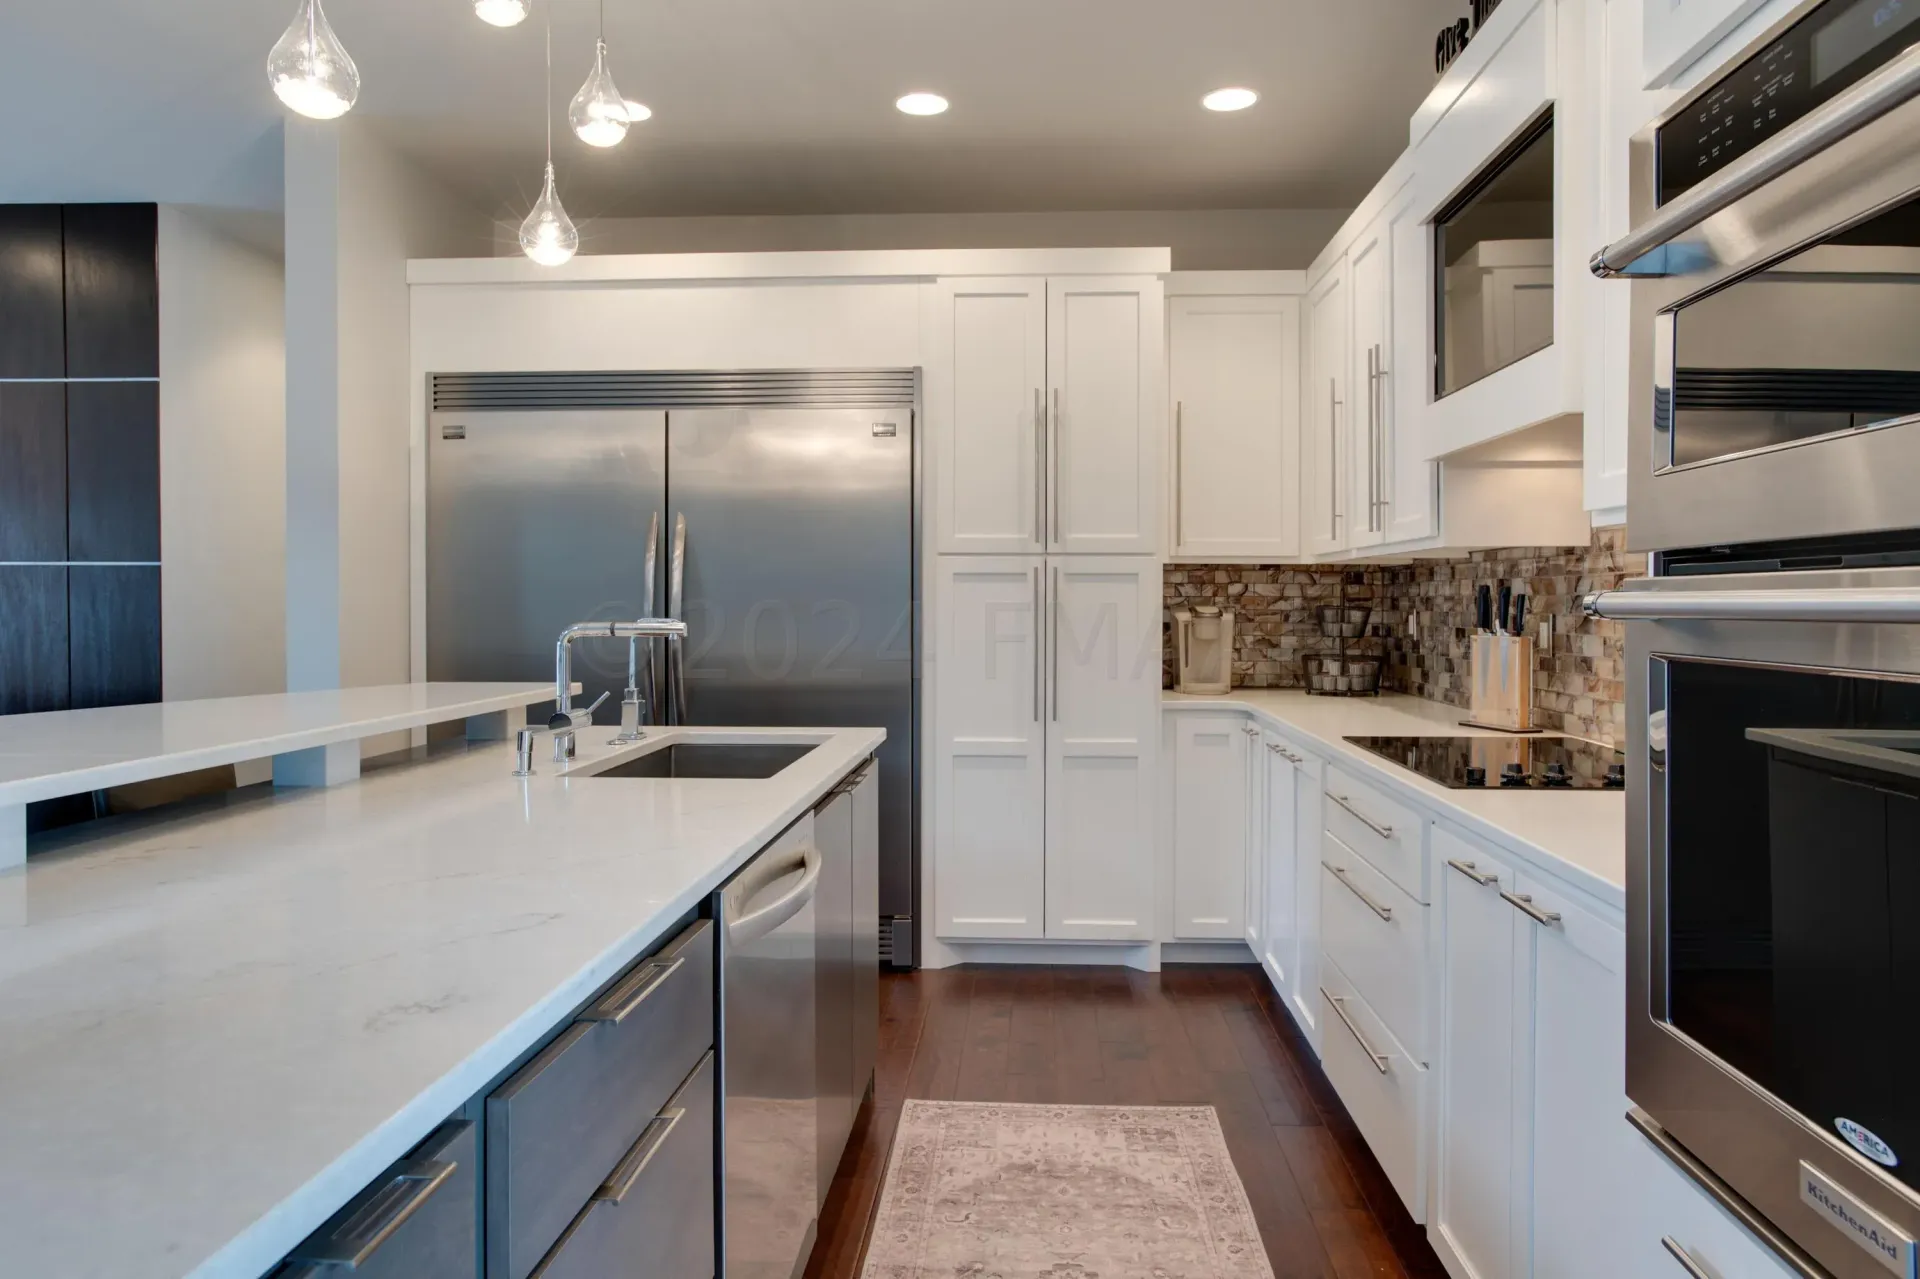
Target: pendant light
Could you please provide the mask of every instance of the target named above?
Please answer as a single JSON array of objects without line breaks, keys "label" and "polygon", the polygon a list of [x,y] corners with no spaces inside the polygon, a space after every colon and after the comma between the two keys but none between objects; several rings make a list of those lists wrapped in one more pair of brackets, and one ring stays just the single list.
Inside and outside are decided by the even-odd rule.
[{"label": "pendant light", "polygon": [[562,206],[557,194],[552,157],[552,92],[551,9],[549,4],[546,16],[546,91],[547,155],[542,193],[519,228],[519,240],[525,254],[537,264],[552,267],[562,265],[574,256],[579,244],[578,231]]},{"label": "pendant light", "polygon": [[474,0],[474,11],[480,19],[492,25],[503,28],[517,25],[528,16],[529,6],[526,0]]},{"label": "pendant light", "polygon": [[586,80],[570,104],[569,118],[572,129],[583,142],[599,148],[613,147],[625,138],[631,121],[625,100],[616,87],[607,66],[607,47],[604,37],[604,0],[601,0],[599,24],[594,64]]},{"label": "pendant light", "polygon": [[271,50],[267,63],[269,82],[278,99],[302,116],[325,120],[340,117],[355,104],[361,83],[357,68],[325,18],[319,0],[301,0],[293,22]]}]

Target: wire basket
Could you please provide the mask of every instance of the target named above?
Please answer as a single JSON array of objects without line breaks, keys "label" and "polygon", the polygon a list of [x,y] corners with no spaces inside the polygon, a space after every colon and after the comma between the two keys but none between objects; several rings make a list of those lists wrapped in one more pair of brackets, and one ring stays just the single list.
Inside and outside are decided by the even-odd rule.
[{"label": "wire basket", "polygon": [[1380,659],[1322,655],[1307,655],[1302,658],[1306,691],[1311,694],[1342,696],[1378,696],[1383,663]]},{"label": "wire basket", "polygon": [[1324,636],[1343,639],[1357,639],[1365,636],[1370,619],[1371,606],[1332,605],[1319,607],[1318,611],[1320,630]]}]

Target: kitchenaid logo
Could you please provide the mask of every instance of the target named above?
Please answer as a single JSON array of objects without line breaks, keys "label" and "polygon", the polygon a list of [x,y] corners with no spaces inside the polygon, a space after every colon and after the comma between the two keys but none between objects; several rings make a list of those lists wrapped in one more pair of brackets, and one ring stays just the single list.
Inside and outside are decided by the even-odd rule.
[{"label": "kitchenaid logo", "polygon": [[1837,1131],[1859,1152],[1883,1166],[1890,1167],[1898,1166],[1898,1158],[1888,1145],[1874,1133],[1849,1119],[1843,1117],[1833,1120]]},{"label": "kitchenaid logo", "polygon": [[1822,1213],[1829,1223],[1849,1236],[1861,1247],[1876,1257],[1892,1273],[1910,1279],[1914,1274],[1915,1241],[1810,1164],[1802,1162],[1800,1166],[1801,1196],[1804,1203]]}]

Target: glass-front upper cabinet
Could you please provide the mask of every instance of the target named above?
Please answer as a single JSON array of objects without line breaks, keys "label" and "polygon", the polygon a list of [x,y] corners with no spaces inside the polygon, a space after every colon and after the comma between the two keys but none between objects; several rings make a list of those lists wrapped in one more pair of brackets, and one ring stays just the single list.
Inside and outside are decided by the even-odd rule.
[{"label": "glass-front upper cabinet", "polygon": [[1485,167],[1456,199],[1435,216],[1435,397],[1445,396],[1550,345],[1554,339],[1553,271],[1554,229],[1554,145],[1551,108]]}]

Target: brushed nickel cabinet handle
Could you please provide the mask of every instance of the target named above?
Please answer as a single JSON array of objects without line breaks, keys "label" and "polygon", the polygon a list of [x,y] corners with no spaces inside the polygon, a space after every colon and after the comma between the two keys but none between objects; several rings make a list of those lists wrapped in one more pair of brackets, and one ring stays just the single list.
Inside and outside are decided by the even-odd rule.
[{"label": "brushed nickel cabinet handle", "polygon": [[591,1007],[579,1014],[579,1021],[620,1023],[627,1019],[685,963],[683,956],[667,961],[651,961],[643,965],[628,979]]},{"label": "brushed nickel cabinet handle", "polygon": [[1382,920],[1391,922],[1393,915],[1393,908],[1382,905],[1353,882],[1345,868],[1329,866],[1330,873]]},{"label": "brushed nickel cabinet handle", "polygon": [[1446,864],[1480,886],[1490,886],[1498,883],[1498,876],[1481,873],[1474,862],[1449,859]]},{"label": "brushed nickel cabinet handle", "polygon": [[606,1182],[591,1196],[593,1200],[617,1205],[624,1200],[687,1112],[683,1109],[662,1112],[649,1122],[640,1139],[628,1153]]},{"label": "brushed nickel cabinet handle", "polygon": [[1045,538],[1044,524],[1046,504],[1047,449],[1046,444],[1047,418],[1043,391],[1037,386],[1034,391],[1034,427],[1035,447],[1033,539],[1036,546],[1044,546]]},{"label": "brushed nickel cabinet handle", "polygon": [[391,1168],[387,1183],[368,1200],[365,1205],[325,1239],[300,1246],[290,1256],[291,1260],[354,1270],[365,1264],[446,1182],[459,1167],[456,1161],[429,1159],[407,1159]]},{"label": "brushed nickel cabinet handle", "polygon": [[1671,1236],[1666,1236],[1660,1241],[1663,1247],[1692,1279],[1716,1279],[1713,1275],[1695,1260],[1687,1249]]},{"label": "brushed nickel cabinet handle", "polygon": [[1059,652],[1062,629],[1062,604],[1060,584],[1060,568],[1056,565],[1053,570],[1053,595],[1052,606],[1053,618],[1051,704],[1051,719],[1057,723],[1059,710]]},{"label": "brushed nickel cabinet handle", "polygon": [[1329,378],[1329,445],[1328,458],[1330,513],[1329,538],[1337,538],[1339,514],[1338,505],[1338,476],[1337,453],[1338,413],[1339,405],[1337,379]]},{"label": "brushed nickel cabinet handle", "polygon": [[1374,1049],[1345,1010],[1345,997],[1331,995],[1323,985],[1320,989],[1322,995],[1365,1054],[1371,1059],[1379,1074],[1389,1073],[1390,1056]]},{"label": "brushed nickel cabinet handle", "polygon": [[1177,551],[1183,544],[1184,479],[1183,448],[1184,425],[1183,420],[1183,401],[1176,401],[1174,420],[1174,478],[1175,482],[1174,505],[1174,544]]},{"label": "brushed nickel cabinet handle", "polygon": [[1036,724],[1041,721],[1043,626],[1041,569],[1037,566],[1033,570],[1033,719]]},{"label": "brushed nickel cabinet handle", "polygon": [[1543,909],[1535,905],[1531,896],[1502,891],[1499,896],[1536,922],[1544,926],[1551,927],[1559,925],[1562,920],[1561,914]]},{"label": "brushed nickel cabinet handle", "polygon": [[1340,807],[1348,812],[1374,833],[1384,839],[1394,838],[1394,830],[1392,826],[1377,823],[1358,810],[1348,796],[1329,792],[1329,797]]},{"label": "brushed nickel cabinet handle", "polygon": [[1062,424],[1059,387],[1054,387],[1052,393],[1052,412],[1050,426],[1049,460],[1052,474],[1052,501],[1050,509],[1052,524],[1052,541],[1057,546],[1060,542],[1060,510],[1064,503],[1060,477],[1060,464]]}]

